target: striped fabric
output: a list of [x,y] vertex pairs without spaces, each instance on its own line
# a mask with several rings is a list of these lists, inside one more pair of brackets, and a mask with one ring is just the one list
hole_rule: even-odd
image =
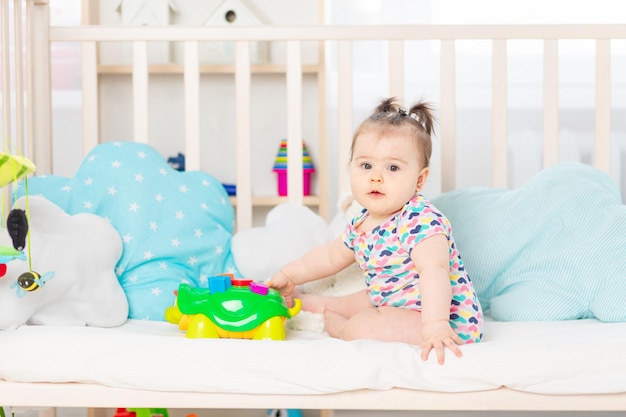
[[622,201],[618,187],[610,177],[593,167],[579,163],[567,162],[547,169],[534,176],[523,186],[514,190],[502,190],[490,188],[467,188],[443,194],[431,200],[450,219],[459,250],[474,283],[483,307],[494,319],[505,321],[540,321],[578,319],[594,317],[606,322],[626,321],[626,208]]

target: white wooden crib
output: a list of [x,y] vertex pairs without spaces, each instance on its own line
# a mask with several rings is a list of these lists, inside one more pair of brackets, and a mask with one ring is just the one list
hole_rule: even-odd
[[[188,170],[202,169],[199,97],[201,70],[197,44],[204,41],[235,41],[235,61],[216,70],[234,75],[236,114],[236,226],[239,231],[253,227],[253,209],[260,200],[254,193],[251,178],[258,174],[252,171],[251,78],[254,67],[249,54],[251,42],[265,41],[286,42],[285,65],[268,65],[265,71],[286,75],[286,135],[289,147],[288,197],[270,199],[269,205],[285,202],[317,205],[325,218],[329,218],[328,202],[350,189],[344,168],[355,123],[354,106],[352,47],[355,41],[378,40],[387,42],[389,54],[379,59],[388,64],[388,95],[405,99],[405,43],[414,40],[431,40],[440,42],[440,99],[438,103],[440,160],[434,163],[441,172],[441,192],[456,189],[458,154],[455,44],[460,40],[484,39],[492,41],[492,152],[483,161],[470,163],[492,165],[492,186],[507,188],[507,41],[533,38],[543,42],[543,167],[549,167],[559,162],[559,40],[589,39],[595,42],[595,134],[592,164],[616,178],[620,168],[614,163],[612,144],[611,101],[615,90],[611,84],[612,41],[626,39],[626,25],[449,26],[257,27],[224,28],[198,27],[50,27],[48,0],[14,1],[14,16],[9,13],[11,0],[2,0],[2,113],[3,136],[14,140],[15,145],[35,162],[38,174],[53,173],[52,154],[66,150],[53,147],[50,72],[50,47],[56,42],[79,42],[81,46],[82,80],[82,155],[101,142],[98,47],[104,42],[126,42],[132,45],[133,61],[128,70],[132,77],[133,140],[150,144],[148,88],[151,66],[148,61],[147,46],[150,41],[174,41],[183,44],[184,60],[175,71],[183,75],[184,132],[180,132]],[[613,393],[586,393],[584,389],[556,395],[529,392],[505,387],[473,392],[450,392],[396,388],[381,390],[363,389],[317,394],[165,391],[90,383],[79,380],[59,383],[0,380],[0,405],[43,407],[68,407],[113,408],[122,406],[184,408],[268,408],[398,410],[471,410],[626,411],[626,390]],[[338,103],[319,102],[319,145],[317,167],[318,196],[303,196],[301,154],[303,131],[303,77],[309,68],[302,64],[302,44],[311,41],[320,42],[329,50],[336,50]],[[336,108],[336,131],[328,132],[327,109]],[[24,66],[11,73],[11,66],[24,58]],[[331,148],[329,137],[337,137]]]

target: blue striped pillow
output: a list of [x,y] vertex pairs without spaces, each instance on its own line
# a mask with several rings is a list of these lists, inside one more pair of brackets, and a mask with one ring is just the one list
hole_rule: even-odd
[[544,170],[533,177],[523,186],[514,190],[502,190],[490,188],[467,188],[443,194],[433,199],[433,203],[449,217],[455,238],[484,309],[497,321],[540,321],[593,318],[609,322],[626,321],[626,210],[615,182],[604,173],[590,166],[579,163],[567,162]]

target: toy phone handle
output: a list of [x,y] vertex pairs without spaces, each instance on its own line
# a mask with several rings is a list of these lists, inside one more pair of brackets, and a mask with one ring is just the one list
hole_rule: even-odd
[[293,307],[289,308],[288,309],[290,316],[290,317],[294,317],[296,315],[300,312],[302,307],[302,303],[301,299],[297,298],[295,298],[293,299],[294,303]]

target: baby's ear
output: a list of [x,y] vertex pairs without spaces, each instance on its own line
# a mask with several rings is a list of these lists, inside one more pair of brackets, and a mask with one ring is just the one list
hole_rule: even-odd
[[424,167],[426,168],[423,168],[418,177],[416,187],[416,191],[420,191],[423,188],[428,177],[430,172],[428,167]]

